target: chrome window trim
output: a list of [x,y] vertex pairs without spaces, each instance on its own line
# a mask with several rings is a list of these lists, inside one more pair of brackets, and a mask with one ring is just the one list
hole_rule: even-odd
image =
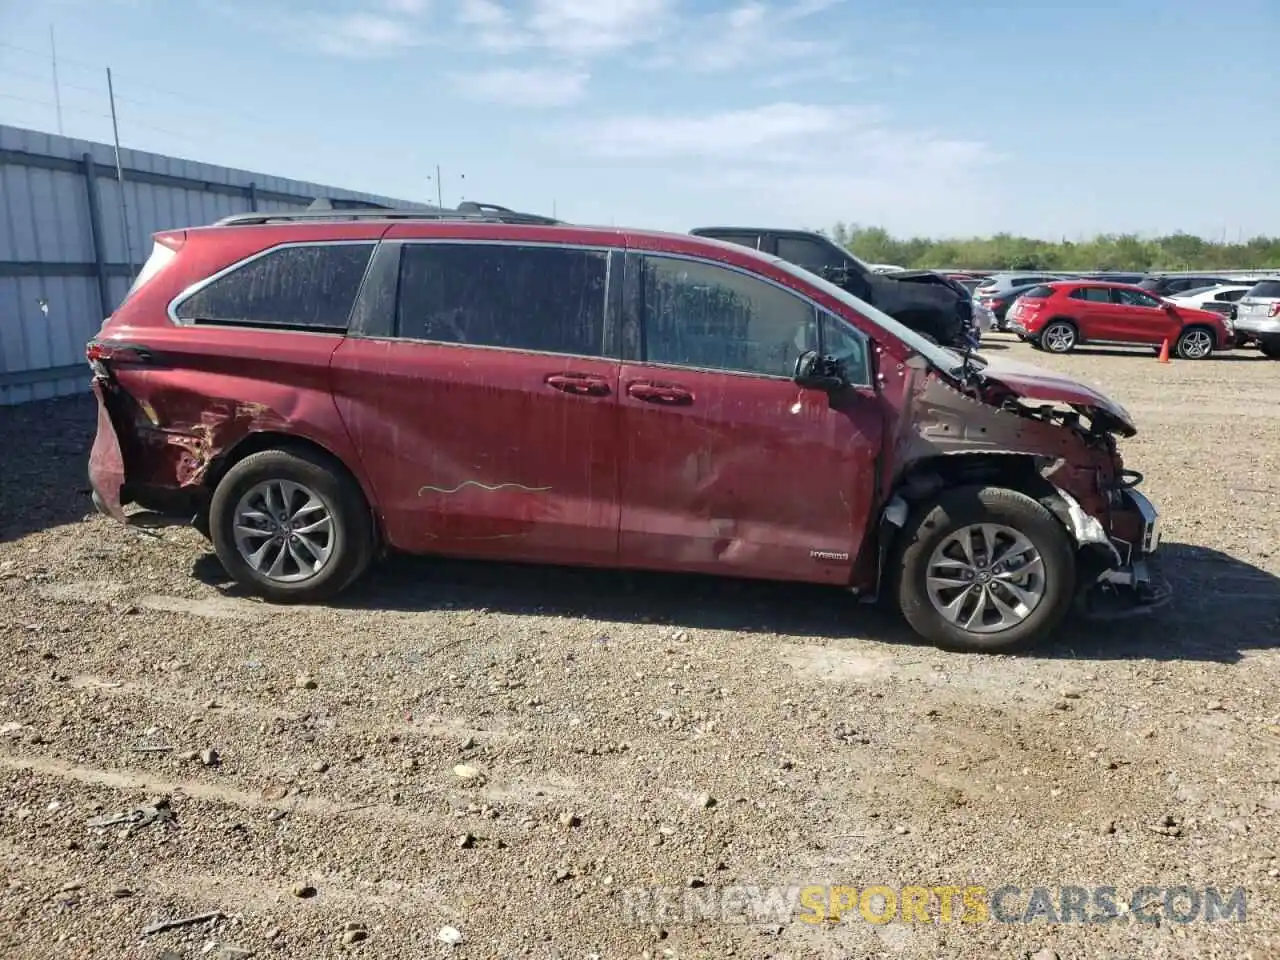
[[[412,343],[448,347],[498,351],[536,356],[546,356],[621,362],[616,358],[607,356],[604,349],[608,331],[611,285],[613,281],[613,253],[623,251],[623,247],[597,244],[577,244],[560,240],[517,240],[449,237],[445,238],[387,238],[387,242],[408,245],[474,245],[529,247],[545,247],[601,254],[605,256],[605,281],[603,300],[601,352],[597,354],[585,354],[547,351],[480,344],[470,344],[406,336],[395,333],[386,337],[364,337],[368,340]],[[395,323],[398,327],[400,297],[397,273],[396,310]]]
[[365,245],[371,248],[369,261],[366,265],[366,274],[373,257],[373,251],[380,241],[379,237],[366,239],[338,240],[287,241],[264,248],[188,286],[168,302],[166,311],[169,320],[174,326],[183,327],[199,326],[212,328],[219,327],[273,331],[285,333],[313,333],[331,336],[336,335],[336,331],[324,329],[302,330],[287,326],[228,324],[198,324],[194,321],[182,320],[177,315],[177,310],[184,302],[214,283],[255,261],[285,248]]
[[[852,388],[873,389],[870,361],[872,341],[866,334],[808,295],[766,276],[723,261],[708,259],[704,256],[639,249],[633,249],[644,261],[650,258],[675,259],[725,269],[771,286],[806,303],[815,313],[815,321],[820,325],[822,315],[829,316],[862,342],[867,360],[866,383],[849,383]],[[658,362],[646,358],[633,362],[666,369],[678,369],[749,377],[787,382],[794,382],[791,376]],[[642,315],[639,322],[645,322]]]

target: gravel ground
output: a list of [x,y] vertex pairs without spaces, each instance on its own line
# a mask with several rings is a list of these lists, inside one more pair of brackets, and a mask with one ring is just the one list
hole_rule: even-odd
[[[951,655],[915,643],[896,618],[824,589],[406,559],[388,561],[333,608],[275,609],[233,591],[198,533],[186,528],[128,529],[92,515],[83,471],[94,418],[86,398],[0,410],[0,640],[11,668],[0,682],[0,858],[0,955],[27,958],[342,957],[959,957],[1280,957],[1280,706],[1280,523],[1280,366],[1249,353],[1162,366],[1148,352],[1094,351],[1053,359],[997,334],[988,347],[1099,382],[1134,412],[1142,432],[1124,450],[1163,512],[1167,570],[1179,596],[1155,617],[1100,628],[1071,623],[1056,644],[1021,657]],[[788,887],[1019,886],[1003,909],[1032,921],[952,923],[807,922],[787,905]],[[1140,894],[1158,922],[1054,923],[1032,910],[1032,889],[1106,886],[1124,903],[1145,886],[1246,889],[1246,918],[1172,923],[1156,890]],[[164,798],[159,821],[92,829],[86,820]],[[150,923],[210,914],[217,918],[145,936]],[[666,887],[666,914],[647,913],[642,887]],[[755,887],[784,899],[735,911]]]

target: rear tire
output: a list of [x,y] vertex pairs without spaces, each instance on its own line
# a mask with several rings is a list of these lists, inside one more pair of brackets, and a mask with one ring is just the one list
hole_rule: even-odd
[[1038,338],[1042,348],[1048,352],[1056,354],[1066,354],[1073,351],[1079,340],[1078,330],[1073,323],[1067,320],[1057,319],[1049,322],[1041,332]]
[[[997,486],[968,486],[950,490],[918,509],[900,536],[890,562],[893,591],[905,619],[917,633],[940,648],[966,652],[998,652],[1011,650],[1048,637],[1059,625],[1072,604],[1076,583],[1074,547],[1065,528],[1044,505],[1020,492]],[[984,529],[995,532],[992,549],[984,564],[973,563],[974,577],[967,585],[940,586],[945,571],[955,566],[950,559],[971,531]],[[968,598],[948,616],[942,609],[964,592]],[[973,556],[980,559],[981,546],[973,548]],[[1020,616],[1007,618],[1002,607]],[[1019,562],[1037,556],[1036,562]],[[974,533],[979,546],[983,537]]]
[[1271,340],[1261,343],[1260,348],[1263,355],[1270,359],[1280,359],[1280,340]]
[[272,449],[251,454],[230,468],[214,491],[209,510],[209,528],[216,554],[229,575],[240,584],[268,600],[281,603],[312,602],[334,597],[364,572],[373,558],[374,534],[370,511],[358,483],[334,460],[308,451]]

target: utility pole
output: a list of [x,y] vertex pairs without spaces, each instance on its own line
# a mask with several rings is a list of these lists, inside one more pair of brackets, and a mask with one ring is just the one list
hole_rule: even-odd
[[64,134],[60,92],[60,86],[58,77],[56,49],[54,34],[54,27],[50,23],[50,38],[52,71],[58,132],[60,136]]
[[131,282],[134,276],[134,264],[129,236],[128,211],[120,155],[120,148],[117,118],[112,79],[111,68],[106,69],[113,127],[114,145],[114,153],[121,212],[121,229]]
[[437,189],[437,206],[443,208],[441,170],[438,163],[436,166],[436,175],[435,177]]

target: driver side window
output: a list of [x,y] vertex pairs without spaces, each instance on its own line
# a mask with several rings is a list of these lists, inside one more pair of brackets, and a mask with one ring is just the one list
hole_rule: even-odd
[[1160,301],[1143,292],[1118,288],[1113,288],[1112,293],[1114,302],[1122,305],[1151,308],[1160,307]]
[[662,256],[646,256],[643,269],[643,316],[644,358],[648,362],[791,379],[799,355],[819,347],[815,307],[793,293],[744,272],[702,261]]

